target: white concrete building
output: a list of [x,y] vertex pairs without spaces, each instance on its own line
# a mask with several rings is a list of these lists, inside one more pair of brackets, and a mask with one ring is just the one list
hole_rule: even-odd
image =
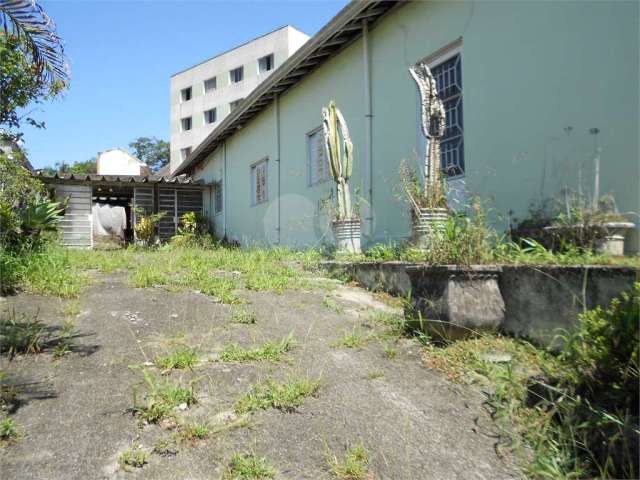
[[173,75],[171,79],[170,93],[171,109],[171,139],[170,169],[173,173],[187,157],[224,118],[257,86],[309,39],[307,35],[291,26],[287,25]]
[[150,170],[147,164],[138,159],[125,150],[118,148],[114,148],[101,152],[99,152],[96,163],[97,175],[150,175]]

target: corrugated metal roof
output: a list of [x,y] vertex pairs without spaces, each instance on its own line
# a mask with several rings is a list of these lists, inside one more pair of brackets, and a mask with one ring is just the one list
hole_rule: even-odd
[[144,183],[159,183],[188,185],[208,185],[202,180],[194,180],[190,177],[185,175],[173,176],[145,175],[109,175],[87,174],[60,174],[48,175],[40,172],[35,176],[47,183],[53,183],[57,180],[67,182],[88,182],[97,183],[101,182],[110,183],[133,183],[137,184]]
[[243,127],[271,103],[274,99],[296,83],[355,39],[360,36],[364,20],[371,24],[397,4],[402,3],[397,1],[354,0],[346,6],[327,24],[279,67],[263,82],[235,109],[220,123],[173,173],[177,175],[186,173],[211,153],[227,138]]

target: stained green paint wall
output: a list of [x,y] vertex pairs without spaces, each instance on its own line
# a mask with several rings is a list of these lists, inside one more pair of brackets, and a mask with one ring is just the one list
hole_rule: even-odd
[[[639,211],[638,97],[638,2],[416,2],[393,9],[370,31],[371,77],[373,103],[374,215],[374,241],[406,236],[409,231],[409,215],[397,192],[399,159],[414,159],[417,143],[416,87],[407,72],[409,66],[461,36],[466,174],[463,182],[469,195],[479,195],[492,212],[496,227],[505,228],[509,210],[518,218],[524,217],[531,203],[558,193],[566,185],[576,188],[579,164],[583,167],[584,188],[592,188],[593,140],[588,128],[599,127],[598,141],[602,148],[601,193],[614,193],[620,211]],[[334,98],[347,120],[354,145],[355,159],[352,186],[365,194],[365,119],[363,81],[362,42],[360,38],[280,97],[281,179],[281,243],[297,246],[332,240],[318,201],[330,193],[331,182],[309,188],[307,178],[306,134],[320,125],[320,108]],[[275,108],[273,104],[227,142],[227,233],[245,244],[277,242],[277,169]],[[269,156],[269,204],[250,207],[250,164]],[[222,172],[221,148],[209,158],[201,175],[210,180],[214,172]]]

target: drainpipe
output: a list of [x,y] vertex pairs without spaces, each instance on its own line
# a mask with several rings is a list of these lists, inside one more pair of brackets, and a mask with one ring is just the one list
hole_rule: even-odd
[[223,162],[224,166],[223,179],[223,238],[227,237],[227,184],[227,156],[226,141],[223,141]]
[[277,228],[276,226],[277,234],[277,244],[280,245],[281,241],[281,173],[280,160],[281,150],[280,127],[279,95],[276,94],[274,99],[275,121],[276,156],[277,172]]
[[368,30],[368,21],[363,18],[362,23],[363,55],[364,92],[365,128],[365,163],[368,169],[365,181],[366,187],[368,191],[368,200],[369,204],[368,215],[365,219],[368,223],[367,233],[372,238],[374,234],[373,221],[373,163],[372,140],[372,122],[373,118],[372,109],[371,84],[370,73],[370,62]]

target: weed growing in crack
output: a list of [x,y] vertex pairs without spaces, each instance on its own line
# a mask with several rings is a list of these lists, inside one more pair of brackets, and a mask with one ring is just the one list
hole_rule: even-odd
[[191,405],[197,402],[193,386],[195,381],[190,382],[189,386],[185,387],[175,383],[169,379],[158,376],[145,369],[143,372],[146,391],[141,402],[138,396],[137,389],[134,387],[133,396],[133,411],[138,418],[149,423],[156,423],[168,417],[172,416],[172,410],[176,407],[182,404]]
[[129,471],[133,468],[141,468],[148,463],[148,453],[139,445],[134,445],[121,453],[118,458],[118,464],[122,470]]
[[224,349],[219,356],[220,360],[230,362],[265,361],[279,362],[284,355],[295,345],[295,340],[292,333],[290,333],[277,343],[268,341],[262,346],[258,348],[246,350],[240,348],[237,344],[233,344]]
[[152,452],[160,456],[165,457],[172,457],[178,454],[178,450],[174,436],[169,437],[164,437],[159,439],[155,441]]
[[360,348],[364,346],[369,340],[360,330],[355,327],[351,332],[346,332],[342,339],[335,345],[348,348]]
[[347,449],[343,457],[340,458],[330,451],[327,455],[327,459],[332,475],[338,480],[364,480],[370,478],[368,470],[368,465],[370,460],[369,455],[362,443],[360,443]]
[[163,370],[180,369],[187,369],[192,370],[198,361],[198,354],[196,348],[183,347],[168,355],[163,356],[159,356],[154,359],[154,364],[159,368]]
[[222,476],[222,480],[266,480],[275,478],[276,471],[267,461],[264,457],[259,457],[254,452],[243,454],[235,453],[232,457]]
[[320,385],[320,381],[313,381],[307,378],[303,378],[283,383],[277,383],[269,379],[263,385],[254,385],[250,391],[236,403],[235,410],[238,414],[250,413],[262,409],[274,408],[286,411],[293,411],[303,403],[305,398],[316,393]]
[[8,417],[0,421],[0,443],[11,443],[17,440],[19,434],[17,426],[13,419]]
[[335,313],[340,315],[344,313],[344,308],[339,304],[330,296],[328,296],[328,295],[324,297],[322,302],[324,306]]
[[190,423],[182,427],[180,430],[179,436],[182,441],[189,442],[206,439],[212,432],[211,428],[207,424],[197,423]]
[[244,308],[245,307],[237,306],[232,309],[231,321],[234,323],[245,324],[255,324],[257,320],[256,314],[255,313]]

